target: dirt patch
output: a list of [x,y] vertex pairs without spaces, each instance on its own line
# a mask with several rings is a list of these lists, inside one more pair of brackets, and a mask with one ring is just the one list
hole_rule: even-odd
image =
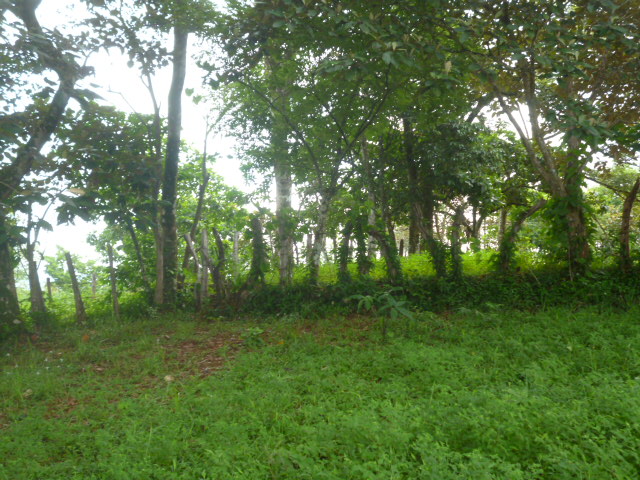
[[225,364],[233,359],[243,344],[243,340],[235,333],[228,332],[215,335],[211,338],[187,340],[175,345],[165,345],[166,356],[171,367],[175,368],[176,375],[183,377],[188,376],[196,376],[203,378],[208,376],[223,368]]

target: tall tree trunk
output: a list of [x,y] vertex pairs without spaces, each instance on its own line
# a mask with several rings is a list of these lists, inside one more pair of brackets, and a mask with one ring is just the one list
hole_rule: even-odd
[[[31,242],[31,240],[28,236],[27,240],[26,253],[28,268],[28,272],[30,291],[31,314],[36,314],[36,317],[46,314],[47,311],[38,273],[37,263],[35,260],[35,244]],[[42,322],[44,318],[35,318],[38,323]]]
[[20,309],[16,289],[14,274],[14,259],[12,250],[10,244],[10,239],[6,225],[6,217],[0,208],[0,337],[10,333],[17,329],[16,322],[20,322]]
[[338,281],[341,283],[346,283],[350,281],[351,277],[348,266],[350,255],[350,243],[353,226],[353,222],[349,220],[344,226],[342,233],[342,240],[338,252]]
[[162,193],[162,239],[163,273],[163,304],[166,310],[175,308],[177,283],[177,264],[178,244],[176,218],[177,180],[180,149],[181,127],[181,100],[186,71],[186,54],[188,33],[179,26],[174,26],[173,74],[168,103],[168,125],[167,148],[165,163]]
[[451,232],[451,244],[450,248],[451,250],[452,278],[459,281],[462,277],[463,271],[461,252],[461,231],[464,220],[464,210],[462,206],[456,206],[452,221]]
[[[446,266],[441,246],[434,237],[433,226],[433,219],[435,208],[435,201],[431,187],[427,188],[424,196],[421,195],[418,168],[414,156],[415,138],[414,140],[413,126],[406,115],[403,120],[405,159],[407,165],[408,173],[409,190],[411,206],[411,221],[424,240],[431,255],[436,273],[437,277],[444,277],[446,274]],[[415,252],[418,247],[417,239],[411,237],[411,231],[410,229],[409,249],[409,253]],[[420,200],[421,196],[423,198],[424,210]],[[416,245],[412,245],[412,241],[416,241]]]
[[82,297],[80,288],[78,282],[72,258],[69,252],[65,252],[66,261],[68,269],[69,274],[71,279],[71,283],[75,302],[76,320],[78,324],[83,324],[87,322],[87,316]]
[[153,181],[153,194],[151,211],[153,230],[156,261],[155,268],[155,289],[153,293],[153,305],[160,306],[163,302],[164,272],[163,249],[162,222],[159,203],[163,173],[163,145],[162,120],[160,112],[160,107],[153,86],[150,75],[146,74],[146,84],[143,78],[143,82],[149,93],[154,110],[152,127],[153,141],[153,148],[155,159],[155,165]]
[[245,286],[249,288],[258,285],[263,285],[265,281],[265,277],[268,261],[266,248],[264,240],[264,236],[262,223],[258,215],[254,215],[251,220],[252,251],[252,259],[249,274]]
[[113,315],[115,320],[118,321],[120,320],[120,311],[119,296],[117,288],[116,277],[116,271],[114,265],[113,250],[112,245],[108,244],[107,247],[108,253],[109,267],[109,271],[111,291],[112,301]]
[[506,205],[500,211],[500,215],[498,233],[498,243],[499,249],[503,243],[506,234],[507,224],[509,209]]
[[[564,179],[559,172],[559,164],[554,151],[545,139],[545,133],[539,123],[540,113],[534,68],[532,64],[523,66],[522,77],[531,130],[531,140],[515,118],[498,87],[494,84],[496,96],[503,110],[516,130],[526,150],[528,159],[549,190],[553,199],[564,206],[567,212],[563,218],[559,219],[566,231],[569,266],[571,276],[584,273],[591,259],[591,249],[589,243],[589,234],[586,222],[582,189],[583,171],[587,161],[580,158],[580,140],[575,136],[570,136],[567,143],[567,157],[564,161],[566,173]],[[569,95],[573,89],[573,80],[568,77],[566,90]]]
[[[286,286],[291,284],[293,277],[294,258],[293,245],[293,234],[291,198],[292,180],[291,169],[285,160],[279,158],[275,160],[274,168],[276,187],[276,208],[277,230],[277,246],[279,265],[279,279],[280,285]],[[285,149],[281,147],[276,151],[284,153]]]
[[214,227],[213,232],[217,253],[216,263],[211,265],[213,265],[212,273],[217,301],[219,302],[225,299],[227,295],[227,288],[224,275],[224,270],[226,263],[226,247],[218,230]]
[[319,280],[319,273],[321,257],[325,241],[330,203],[330,199],[323,195],[319,204],[316,228],[314,230],[314,234],[309,267],[309,280],[312,285],[317,285]]
[[638,195],[640,188],[640,178],[638,178],[624,201],[620,233],[620,260],[621,268],[626,274],[632,271],[632,262],[630,248],[630,231],[631,215],[634,203]]
[[[190,229],[189,236],[191,239],[195,239],[197,231],[204,207],[204,203],[206,191],[210,178],[207,167],[207,159],[208,137],[210,130],[209,124],[207,119],[203,152],[201,162],[201,166],[202,180],[199,187],[198,193],[198,197],[195,215]],[[184,279],[184,273],[187,269],[189,265],[189,260],[192,255],[196,264],[197,264],[197,257],[192,253],[190,248],[186,245],[181,269],[178,275],[178,290],[183,289]]]
[[[195,310],[197,312],[201,312],[203,303],[202,301],[203,293],[203,278],[208,279],[208,271],[205,252],[204,254],[204,242],[203,245],[203,257],[202,268],[199,263],[197,254],[191,237],[189,233],[185,233],[184,236],[186,247],[189,251],[192,258],[193,256],[195,272],[197,280],[194,286]],[[203,234],[207,234],[204,231]]]
[[[375,188],[376,184],[372,168],[368,145],[366,137],[363,135],[361,139],[361,145],[362,161],[364,169],[364,177],[368,185],[365,188],[367,195],[367,199],[370,205],[367,220],[367,226],[369,231],[373,229],[376,225],[376,205],[377,205]],[[375,237],[369,232],[367,245],[368,265],[365,274],[368,274],[375,258]]]
[[151,289],[151,285],[150,283],[146,264],[143,256],[141,247],[138,236],[132,221],[129,215],[125,215],[126,227],[133,244],[137,260],[139,265],[144,288],[148,293]]

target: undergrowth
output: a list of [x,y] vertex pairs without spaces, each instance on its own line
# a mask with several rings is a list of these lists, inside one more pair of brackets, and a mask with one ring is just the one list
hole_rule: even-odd
[[[410,322],[389,319],[387,341],[382,343],[377,321],[366,316],[326,316],[314,321],[294,315],[248,321],[202,323],[176,318],[137,321],[121,325],[107,324],[93,330],[71,327],[50,339],[24,339],[17,345],[5,344],[0,365],[0,479],[341,479],[635,479],[640,477],[640,312],[634,306],[627,312],[608,309],[551,309],[533,314],[490,304],[481,309],[465,308],[439,316],[414,311]],[[202,364],[214,349],[221,360],[218,369],[203,374]]]

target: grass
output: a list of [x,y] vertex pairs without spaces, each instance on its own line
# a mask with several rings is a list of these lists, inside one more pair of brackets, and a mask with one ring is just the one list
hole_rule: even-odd
[[376,320],[362,316],[326,318],[313,322],[293,316],[274,320],[200,323],[190,319],[158,319],[90,329],[71,328],[50,338],[24,339],[20,345],[5,346],[0,364],[0,479],[555,479],[638,479],[640,473],[640,311],[550,310],[534,314],[493,309],[483,311],[463,310],[443,316],[417,313],[415,322],[391,324],[389,340],[382,343]]

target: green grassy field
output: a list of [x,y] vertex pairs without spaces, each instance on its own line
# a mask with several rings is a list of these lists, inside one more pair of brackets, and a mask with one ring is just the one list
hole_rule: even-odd
[[386,343],[382,341],[377,320],[366,316],[327,318],[315,322],[293,317],[274,320],[201,323],[188,319],[159,319],[85,329],[77,328],[3,347],[0,368],[0,479],[385,479],[638,479],[640,470],[640,312],[571,311],[563,309],[534,314],[506,311],[462,311],[441,316],[417,314],[415,321],[391,323]]

